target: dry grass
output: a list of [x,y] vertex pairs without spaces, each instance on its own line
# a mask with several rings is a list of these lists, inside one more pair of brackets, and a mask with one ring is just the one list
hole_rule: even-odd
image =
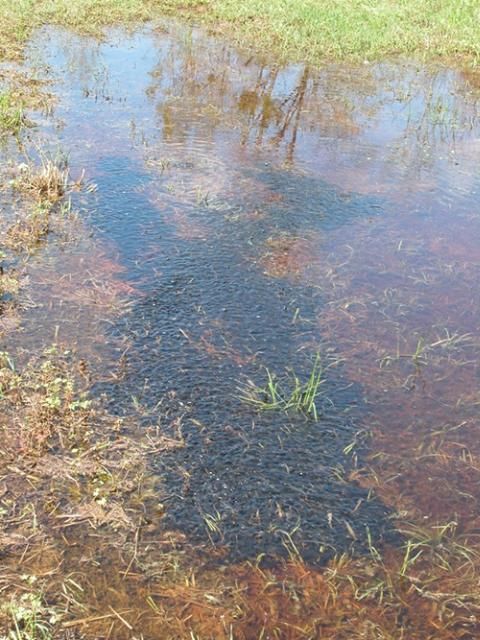
[[13,296],[19,292],[20,286],[20,282],[19,275],[14,271],[7,273],[3,272],[3,267],[0,272],[0,299],[4,298],[4,296]]
[[38,246],[41,241],[46,238],[50,230],[50,212],[49,208],[39,206],[25,214],[19,215],[14,223],[8,228],[5,238],[5,246],[18,251],[31,250]]
[[15,304],[17,296],[24,282],[25,277],[22,264],[16,267],[9,265],[5,267],[4,262],[7,256],[3,251],[0,251],[0,336],[2,336],[4,330],[8,327],[16,324],[17,319]]
[[38,359],[30,362],[20,374],[13,360],[6,352],[0,355],[0,391],[3,401],[3,441],[10,444],[18,453],[28,455],[40,454],[53,446],[52,442],[63,448],[80,445],[85,436],[85,422],[89,403],[77,389],[67,365],[70,352],[59,353],[55,346]]
[[21,196],[22,204],[17,209],[16,220],[5,230],[3,241],[5,246],[16,251],[33,251],[48,235],[52,231],[60,232],[65,229],[66,223],[71,224],[75,217],[72,211],[71,202],[67,197],[71,191],[81,188],[83,176],[75,182],[71,180],[66,160],[62,158],[51,158],[40,152],[40,162],[38,166],[30,160],[18,166],[16,177],[11,184],[15,192]]
[[4,93],[9,94],[10,102],[20,106],[24,109],[30,109],[50,113],[55,100],[54,96],[45,90],[48,85],[48,81],[38,78],[37,75],[33,75],[31,69],[25,69],[13,64],[11,65],[7,64],[0,69],[0,85]]
[[[149,482],[145,478],[146,456],[178,444],[152,435],[140,440],[123,435],[122,423],[103,414],[88,399],[85,386],[85,364],[79,365],[70,351],[54,345],[38,357],[33,357],[20,367],[7,352],[0,355],[0,400],[2,410],[0,480],[0,542],[3,558],[0,574],[0,592],[5,606],[0,609],[0,630],[17,633],[14,616],[27,609],[26,619],[18,620],[24,638],[48,637],[70,611],[73,596],[64,598],[67,583],[75,594],[74,578],[62,573],[62,567],[71,564],[68,540],[78,529],[81,554],[95,552],[97,531],[101,529],[105,548],[121,548],[127,538],[134,535],[145,514],[144,505],[150,494]],[[38,636],[27,627],[32,621],[32,609],[37,611],[35,626]],[[79,614],[94,603],[81,604],[78,600],[81,595],[77,590],[76,595]],[[41,635],[44,624],[46,636]],[[63,547],[60,555],[55,551]],[[74,549],[71,556],[78,557]]]
[[26,128],[32,127],[34,123],[29,119],[26,113],[29,110],[37,110],[48,114],[52,109],[53,98],[46,90],[46,83],[38,79],[28,72],[20,71],[13,67],[5,67],[0,72],[0,141],[2,142],[11,134],[18,138]]
[[14,183],[14,188],[39,202],[53,204],[63,197],[67,191],[69,183],[69,173],[66,159],[62,158],[52,158],[40,153],[40,165],[37,166],[31,161],[21,164],[18,168],[19,174]]

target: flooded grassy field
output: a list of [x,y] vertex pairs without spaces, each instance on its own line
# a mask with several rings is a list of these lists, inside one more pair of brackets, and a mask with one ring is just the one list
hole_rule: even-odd
[[278,639],[454,640],[480,637],[480,525],[479,354],[480,200],[478,188],[480,73],[411,63],[282,67],[237,50],[201,31],[168,22],[131,33],[112,29],[102,42],[55,28],[40,30],[29,45],[25,64],[45,91],[44,109],[19,116],[19,136],[2,135],[1,298],[0,633],[12,640],[60,638],[135,639]]

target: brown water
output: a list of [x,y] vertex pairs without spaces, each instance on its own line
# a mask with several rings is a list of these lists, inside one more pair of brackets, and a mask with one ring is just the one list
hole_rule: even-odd
[[[364,556],[372,543],[380,549],[403,545],[394,523],[399,516],[430,527],[455,522],[457,532],[478,534],[480,468],[478,464],[480,213],[478,162],[480,146],[479,80],[474,73],[408,63],[368,65],[353,69],[332,65],[317,71],[301,65],[281,68],[242,53],[200,32],[167,23],[165,29],[146,29],[129,36],[113,30],[104,43],[51,29],[39,35],[30,46],[29,56],[49,79],[59,100],[53,114],[38,124],[45,145],[67,149],[73,175],[83,170],[98,190],[73,197],[91,237],[40,251],[30,260],[29,310],[22,315],[21,333],[4,337],[8,349],[36,347],[61,337],[95,363],[93,394],[103,394],[105,406],[115,415],[132,416],[134,402],[143,406],[141,425],[185,438],[185,447],[160,453],[152,465],[164,511],[155,531],[174,532],[215,575],[235,574],[267,608],[282,601],[277,593],[268,598],[238,563],[263,561],[267,567],[293,555],[304,560],[304,588],[321,591],[317,570],[339,553]],[[305,379],[318,351],[328,369],[319,402],[320,421],[281,412],[258,413],[238,399],[238,386],[248,378],[263,385],[266,367],[281,376],[290,368]],[[254,616],[238,637],[257,638],[262,623]],[[284,630],[266,637],[325,637]],[[122,355],[122,379],[109,375],[113,362]]]

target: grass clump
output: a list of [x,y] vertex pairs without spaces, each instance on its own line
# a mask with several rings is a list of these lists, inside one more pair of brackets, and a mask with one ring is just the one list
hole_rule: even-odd
[[18,175],[12,183],[13,188],[24,198],[24,208],[17,213],[15,221],[10,225],[5,234],[4,242],[5,246],[16,251],[31,250],[37,246],[55,228],[60,229],[64,221],[72,219],[72,211],[71,200],[65,196],[71,191],[80,188],[82,183],[82,177],[76,181],[71,180],[67,162],[64,157],[50,157],[44,153],[40,153],[40,164],[36,165],[30,160],[18,166]]
[[4,613],[5,613],[11,618],[11,628],[6,636],[1,636],[0,640],[51,640],[52,636],[51,631],[51,623],[55,621],[55,615],[53,611],[46,607],[40,595],[34,592],[28,592],[23,594],[17,599],[13,599],[2,607]]
[[253,381],[249,380],[240,388],[240,398],[260,410],[279,410],[287,412],[293,410],[318,421],[319,417],[316,401],[321,392],[320,387],[325,381],[323,367],[318,353],[312,366],[308,379],[304,382],[293,372],[281,379],[276,376],[266,367],[267,380],[264,386],[257,386]]
[[18,135],[26,121],[24,115],[23,106],[14,99],[13,95],[9,92],[0,93],[0,136],[2,135],[9,134]]
[[41,153],[39,168],[31,162],[23,163],[19,166],[19,175],[14,184],[15,189],[31,197],[40,202],[47,203],[54,203],[64,196],[67,190],[69,182],[69,173],[66,159],[62,157],[49,157]]
[[32,210],[27,215],[17,219],[7,231],[6,240],[7,246],[15,250],[20,250],[31,249],[40,243],[48,234],[50,230],[50,220],[49,209],[42,204]]
[[18,275],[14,271],[10,272],[5,272],[2,267],[0,270],[0,302],[4,296],[13,296],[17,294],[20,288],[20,283]]

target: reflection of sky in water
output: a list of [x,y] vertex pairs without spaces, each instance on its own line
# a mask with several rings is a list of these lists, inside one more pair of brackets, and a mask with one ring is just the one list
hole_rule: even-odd
[[[433,149],[445,141],[453,147],[478,124],[475,98],[462,91],[462,78],[454,72],[436,69],[428,71],[407,67],[400,72],[395,66],[368,66],[350,71],[330,67],[317,72],[297,66],[287,69],[272,69],[196,33],[191,37],[184,31],[172,36],[163,32],[153,35],[139,34],[127,39],[115,33],[112,42],[91,46],[91,42],[72,36],[48,41],[46,57],[59,71],[67,71],[68,92],[59,108],[59,116],[70,101],[87,94],[89,98],[68,112],[67,127],[81,128],[88,141],[101,145],[97,130],[91,129],[90,113],[119,138],[131,132],[125,129],[126,114],[137,132],[136,142],[150,147],[158,143],[215,146],[229,129],[234,139],[252,148],[261,141],[271,160],[288,158],[313,169],[346,160],[360,168],[365,165],[376,173],[389,161],[389,154],[406,153],[394,171],[390,165],[390,185],[397,178],[411,179],[421,168],[438,162]],[[460,90],[462,99],[454,97]],[[270,154],[278,146],[278,153]]]
[[[452,323],[452,307],[477,304],[470,297],[471,282],[478,274],[478,254],[451,253],[454,236],[464,249],[480,225],[475,201],[478,131],[476,99],[457,72],[385,65],[346,69],[329,67],[316,72],[300,65],[286,69],[268,67],[197,32],[168,27],[171,32],[112,33],[112,39],[100,44],[68,34],[38,41],[46,62],[52,66],[61,98],[55,114],[64,125],[58,134],[76,172],[84,167],[99,187],[89,213],[100,237],[108,237],[140,296],[109,333],[129,343],[127,378],[117,385],[102,385],[116,411],[128,411],[132,395],[151,409],[170,391],[169,400],[144,423],[181,424],[187,447],[162,456],[157,465],[169,507],[166,523],[208,542],[205,516],[216,516],[222,527],[215,540],[227,544],[238,558],[271,551],[285,553],[285,532],[295,531],[295,543],[312,562],[321,556],[320,547],[364,550],[367,524],[378,538],[388,529],[385,507],[347,480],[350,467],[343,451],[373,414],[374,424],[392,418],[377,397],[383,390],[377,363],[399,349],[408,354],[420,336],[434,344],[438,331]],[[264,365],[280,373],[290,366],[304,374],[319,344],[346,359],[330,376],[325,391],[323,420],[317,425],[277,414],[255,415],[236,399],[238,380],[247,376],[261,382]],[[402,394],[415,384],[415,411],[432,409],[404,359],[399,371],[409,382],[391,402],[396,412],[409,405]],[[458,320],[462,332],[476,331],[474,312]],[[367,394],[376,396],[381,412],[364,402]],[[394,417],[399,429],[409,412]]]

